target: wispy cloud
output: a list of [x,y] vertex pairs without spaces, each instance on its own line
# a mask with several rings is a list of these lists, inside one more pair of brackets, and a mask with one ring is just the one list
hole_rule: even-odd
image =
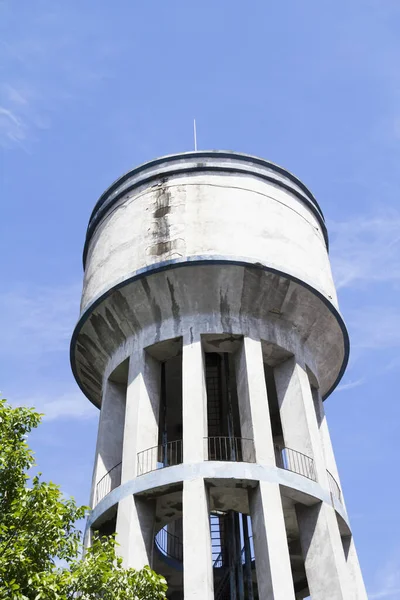
[[387,599],[398,599],[400,596],[400,553],[397,551],[378,572],[377,577],[377,583],[374,592],[369,594],[370,600]]
[[336,388],[336,393],[339,392],[347,391],[348,390],[353,389],[362,385],[366,382],[364,378],[360,378],[360,379],[339,385],[337,389]]
[[44,0],[35,5],[35,9],[27,7],[22,18],[17,17],[12,2],[4,2],[0,22],[0,64],[3,82],[0,86],[0,147],[20,146],[27,150],[31,141],[37,139],[41,130],[49,128],[62,112],[79,100],[81,107],[92,100],[101,83],[110,76],[111,71],[106,60],[117,52],[123,42],[108,44],[105,37],[107,23],[94,23],[92,12],[67,3],[58,5],[56,9],[50,0]]
[[54,421],[60,419],[90,419],[98,417],[98,411],[87,399],[81,392],[73,390],[74,391],[67,392],[52,396],[48,392],[44,395],[37,394],[26,398],[11,399],[12,406],[29,406],[33,407],[44,415],[43,421]]
[[[347,319],[351,335],[353,348],[361,349],[387,349],[400,348],[400,311],[397,307],[373,306],[365,305],[353,310],[347,310]],[[391,356],[391,362],[396,360]]]
[[333,222],[328,226],[332,236],[331,255],[333,270],[337,288],[341,288],[368,285],[379,282],[400,282],[400,213],[395,210],[386,209],[382,214],[365,216],[347,222]]
[[64,350],[68,347],[71,334],[79,312],[80,285],[73,283],[69,285],[52,287],[48,286],[21,285],[4,293],[0,293],[0,326],[2,341],[0,348],[0,355],[10,356],[15,355],[22,357],[32,355],[37,359],[44,354]]

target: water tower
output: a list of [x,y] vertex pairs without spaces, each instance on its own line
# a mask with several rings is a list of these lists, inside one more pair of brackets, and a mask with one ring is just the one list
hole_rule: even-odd
[[84,281],[80,318],[71,345],[72,368],[79,386],[100,411],[91,500],[93,509],[87,525],[87,544],[96,530],[103,534],[116,533],[124,565],[139,568],[148,564],[168,578],[170,599],[291,600],[310,597],[314,600],[363,600],[367,598],[353,540],[322,403],[334,389],[345,371],[349,349],[348,335],[338,307],[328,256],[328,237],[322,212],[312,193],[293,174],[265,160],[233,152],[200,151],[159,158],[134,169],[118,179],[99,199],[90,218],[84,250]]

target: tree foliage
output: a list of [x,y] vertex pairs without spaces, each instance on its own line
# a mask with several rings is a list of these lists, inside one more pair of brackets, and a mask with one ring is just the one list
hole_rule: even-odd
[[139,571],[123,568],[121,559],[117,556],[115,537],[96,539],[81,560],[81,533],[76,523],[86,515],[86,507],[79,507],[73,499],[66,499],[58,486],[51,482],[42,481],[40,474],[30,477],[29,472],[35,465],[33,454],[26,440],[29,433],[39,425],[41,417],[34,409],[23,407],[13,408],[0,398],[0,600],[74,600],[158,600],[166,597],[166,581],[147,567]]

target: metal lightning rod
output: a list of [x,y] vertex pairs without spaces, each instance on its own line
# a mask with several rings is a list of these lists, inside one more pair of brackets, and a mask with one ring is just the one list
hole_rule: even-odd
[[197,134],[196,125],[196,121],[194,118],[193,123],[194,141],[194,148],[196,152],[197,150]]

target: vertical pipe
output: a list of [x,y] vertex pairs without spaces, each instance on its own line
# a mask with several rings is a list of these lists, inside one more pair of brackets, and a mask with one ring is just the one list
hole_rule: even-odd
[[238,600],[244,600],[244,586],[243,575],[242,554],[241,550],[240,527],[240,516],[238,512],[234,512],[234,523],[236,554],[236,569],[238,589]]
[[230,443],[230,455],[228,460],[236,461],[237,459],[234,444],[234,436],[235,436],[231,393],[230,382],[229,354],[224,352],[223,359],[223,363],[225,379],[226,400],[227,408],[227,425],[228,435]]
[[166,394],[166,363],[162,361],[161,366],[161,404],[161,411],[163,423],[162,424],[162,438],[161,442],[162,446],[162,461],[164,466],[168,466],[167,445],[167,417]]
[[253,587],[251,565],[251,552],[249,536],[248,523],[248,515],[242,515],[243,523],[243,531],[245,554],[245,583],[247,591],[247,600],[254,600]]
[[237,600],[237,592],[236,579],[235,568],[236,546],[236,541],[234,531],[234,516],[233,511],[230,511],[228,515],[229,531],[229,558],[230,580],[230,600]]

